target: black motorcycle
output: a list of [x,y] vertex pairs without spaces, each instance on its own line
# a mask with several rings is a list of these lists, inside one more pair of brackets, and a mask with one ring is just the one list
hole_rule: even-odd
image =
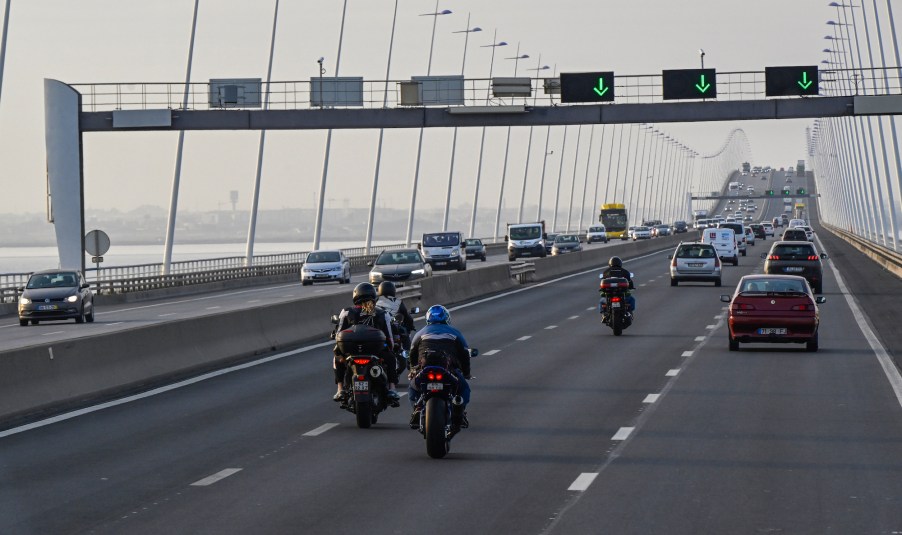
[[[367,429],[378,421],[378,415],[390,406],[398,406],[397,402],[392,403],[388,397],[388,377],[384,366],[395,366],[395,362],[387,363],[377,355],[386,343],[385,335],[379,329],[365,325],[354,325],[336,333],[335,338],[343,355],[346,355],[348,368],[345,376],[343,388],[349,395],[339,407],[355,414],[358,427]],[[337,317],[333,316],[333,322],[337,324]]]
[[[463,405],[463,400],[459,394],[460,383],[459,379],[446,362],[431,362],[427,360],[426,365],[413,376],[412,383],[420,394],[415,407],[420,416],[419,430],[426,442],[427,454],[433,458],[442,458],[450,451],[450,442],[456,432],[452,427],[452,415],[453,407]],[[478,349],[470,348],[471,358],[478,356]],[[460,427],[467,428],[468,423],[464,415]]]
[[600,311],[602,315],[602,323],[612,328],[615,336],[620,336],[623,330],[631,325],[633,318],[629,305],[630,283],[628,279],[620,277],[601,278],[600,291],[601,296],[600,305]]

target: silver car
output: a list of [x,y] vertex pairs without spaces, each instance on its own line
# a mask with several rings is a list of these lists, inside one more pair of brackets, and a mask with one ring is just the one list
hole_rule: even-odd
[[721,286],[722,276],[722,266],[716,250],[712,244],[694,242],[680,244],[674,253],[668,257],[671,261],[670,266],[671,286],[678,286],[679,282],[694,281],[705,281],[714,282],[714,286]]
[[323,282],[336,281],[342,284],[346,284],[350,282],[351,278],[351,271],[349,259],[339,250],[318,250],[309,253],[306,258],[301,270],[301,281],[304,286],[311,285],[315,282]]
[[383,251],[374,261],[369,263],[372,269],[369,274],[369,283],[376,284],[385,281],[389,281],[397,283],[403,283],[424,278],[432,275],[432,267],[426,262],[419,249],[394,249]]

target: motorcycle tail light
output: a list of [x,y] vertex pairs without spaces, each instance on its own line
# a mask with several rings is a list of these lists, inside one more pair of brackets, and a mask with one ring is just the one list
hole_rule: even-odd
[[610,300],[613,302],[620,302],[621,300],[621,298],[619,297],[614,297]]
[[810,304],[804,304],[802,305],[794,305],[791,309],[791,310],[796,311],[813,311],[815,310],[814,305]]
[[365,376],[363,375],[358,375],[357,378],[358,381],[362,381],[365,380]]
[[431,381],[434,381],[435,379],[435,373],[433,372],[428,372],[427,375],[427,379]]
[[366,358],[354,358],[353,360],[355,364],[360,365],[365,365],[369,363],[370,359]]

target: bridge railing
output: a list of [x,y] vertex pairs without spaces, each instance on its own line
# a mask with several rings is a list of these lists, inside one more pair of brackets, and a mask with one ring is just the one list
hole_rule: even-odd
[[[180,82],[134,82],[130,83],[79,83],[70,85],[82,95],[82,111],[89,112],[147,109],[183,109],[185,84]],[[848,96],[871,94],[902,94],[902,76],[896,67],[888,68],[832,69],[819,71],[821,95]],[[545,90],[546,80],[559,81],[558,78],[531,78],[531,95],[522,97],[493,97],[492,79],[476,78],[463,80],[463,102],[458,105],[473,106],[519,104],[547,106],[560,104],[559,90],[550,94]],[[320,98],[314,99],[313,81],[275,81],[270,83],[260,82],[260,93],[249,100],[263,103],[265,95],[269,97],[269,110],[293,110],[318,109]],[[765,71],[736,71],[732,72],[717,72],[717,100],[762,100],[768,98],[765,94]],[[615,75],[615,103],[650,103],[663,102],[662,73],[643,75]],[[330,105],[329,108],[382,108],[387,91],[387,108],[421,107],[404,104],[402,97],[402,87],[415,82],[408,80],[363,80],[362,85],[362,100],[351,105]],[[188,83],[188,110],[252,109],[254,107],[231,103],[224,105],[211,99],[211,83]],[[356,94],[353,99],[338,98],[339,101],[357,100]]]

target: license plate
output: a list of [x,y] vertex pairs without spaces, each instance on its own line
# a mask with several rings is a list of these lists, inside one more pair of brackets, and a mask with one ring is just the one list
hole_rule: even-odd
[[612,308],[619,308],[621,307],[621,303],[619,302],[614,302],[611,304]]
[[317,274],[316,273],[315,278],[327,278],[330,276],[326,274]]
[[436,262],[437,267],[438,266],[442,266],[447,265],[447,262],[443,261],[438,261],[440,262]]
[[805,271],[803,267],[785,267],[783,272],[793,273]]
[[368,392],[369,390],[369,383],[366,381],[354,381],[354,390],[357,391]]
[[691,267],[703,267],[704,265],[704,263],[689,263],[688,266]]
[[427,383],[427,390],[433,391],[442,390],[443,390],[444,384],[442,383]]
[[40,305],[36,308],[39,310],[57,310],[59,306],[55,305]]
[[758,328],[758,334],[765,335],[769,334],[780,335],[784,335],[788,333],[786,328]]

